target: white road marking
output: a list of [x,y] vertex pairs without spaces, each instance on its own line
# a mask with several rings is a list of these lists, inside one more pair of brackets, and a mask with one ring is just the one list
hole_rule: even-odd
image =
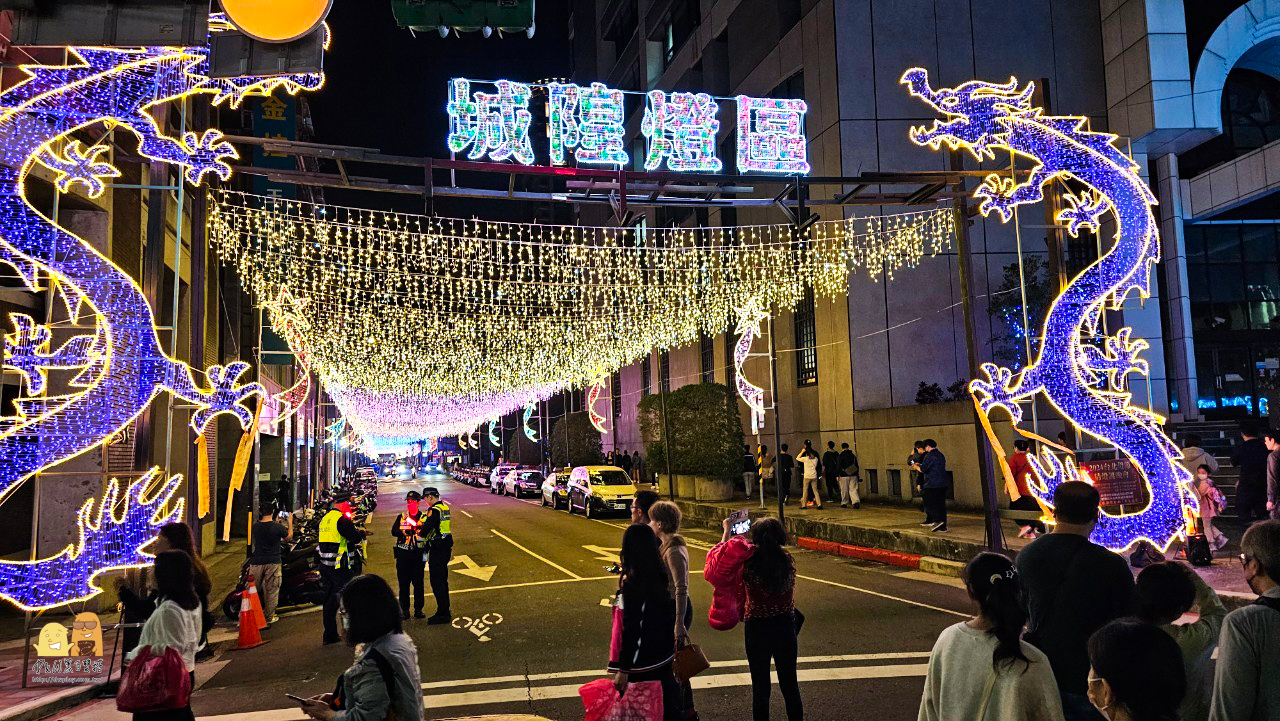
[[[607,580],[616,582],[617,576],[613,575],[604,576],[565,578],[478,587],[474,588],[450,589],[450,596],[461,594],[531,587],[556,584],[601,581]],[[322,611],[322,606],[314,605],[286,613],[279,614],[282,618],[314,613]],[[432,599],[435,595],[428,591],[425,596]],[[696,575],[702,571],[690,571]]]
[[583,548],[593,554],[595,559],[607,562],[614,563],[620,562],[620,548],[611,548],[592,545],[582,545]]
[[495,529],[490,529],[491,533],[501,538],[525,553],[568,575],[573,579],[582,581],[582,577],[546,558],[537,554],[506,536]]
[[974,614],[960,612],[892,595],[828,580],[797,574],[797,578],[837,587],[904,603],[964,618],[970,618]]
[[[494,677],[431,682],[421,684],[424,690],[468,686],[531,682],[595,676],[602,674],[601,669],[587,669],[576,671],[553,672],[524,675],[511,675]],[[895,652],[801,657],[797,660],[800,664],[819,663],[844,663],[866,661],[874,661],[926,659],[930,656],[930,651],[922,652]],[[721,668],[744,667],[748,665],[747,659],[716,661],[711,662],[711,668]]]
[[461,508],[456,509],[464,515],[469,518],[475,518],[472,514]]
[[[429,695],[424,695],[424,709],[431,709],[512,703],[527,704],[532,701],[574,698],[578,696],[579,683],[536,687],[518,686],[510,688]],[[798,681],[805,682],[890,678],[923,677],[927,671],[927,663],[865,666],[846,666],[819,668],[802,668],[797,672]],[[199,717],[204,721],[305,721],[306,717],[298,707]],[[703,689],[751,686],[750,673],[702,674],[691,680],[694,689]],[[531,675],[527,679],[545,679],[587,677],[605,678],[604,670]],[[503,682],[525,682],[525,676],[497,677]],[[441,682],[452,686],[469,685],[467,681]],[[912,658],[928,657],[927,653],[911,654]],[[746,661],[730,662],[736,665],[746,665]],[[856,657],[830,657],[839,659]]]
[[490,581],[497,567],[496,565],[486,566],[481,566],[474,561],[467,555],[457,555],[447,565],[462,564],[463,568],[451,570],[479,580],[486,583]]

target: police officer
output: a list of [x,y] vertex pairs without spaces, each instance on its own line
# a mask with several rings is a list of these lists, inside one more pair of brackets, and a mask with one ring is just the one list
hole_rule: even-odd
[[406,496],[406,512],[397,516],[392,526],[392,534],[396,540],[394,552],[399,588],[399,597],[402,619],[409,619],[409,590],[411,585],[414,590],[414,618],[425,618],[423,611],[425,601],[424,592],[424,579],[426,543],[421,534],[423,518],[419,506],[422,496],[417,490],[411,490]]
[[321,575],[325,585],[325,598],[323,606],[324,644],[337,643],[340,639],[336,624],[336,617],[341,590],[349,580],[359,573],[358,545],[362,543],[366,534],[357,528],[351,520],[350,493],[337,492],[331,502],[330,510],[321,518],[317,549]]
[[440,497],[439,491],[434,487],[423,488],[422,500],[429,505],[423,521],[420,534],[427,543],[427,556],[431,589],[437,604],[437,612],[427,619],[428,624],[434,625],[451,623],[451,615],[448,582],[448,565],[451,559],[453,544],[449,506]]

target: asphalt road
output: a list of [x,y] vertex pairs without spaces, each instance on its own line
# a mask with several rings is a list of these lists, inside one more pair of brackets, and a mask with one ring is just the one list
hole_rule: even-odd
[[[507,499],[436,475],[383,484],[378,509],[370,521],[369,570],[395,582],[390,525],[410,488],[439,486],[454,509],[455,556],[451,574],[453,625],[429,626],[422,620],[408,620],[406,628],[418,647],[427,719],[503,713],[530,713],[565,721],[583,717],[577,687],[602,675],[608,653],[611,619],[607,604],[617,580],[603,569],[613,561],[628,518],[592,519],[540,507],[537,499]],[[798,568],[797,605],[808,617],[800,639],[802,693],[808,719],[846,719],[854,708],[858,717],[889,721],[915,720],[928,652],[940,630],[968,616],[969,604],[962,589],[929,575],[794,549]],[[303,718],[284,693],[306,696],[331,690],[336,677],[352,662],[352,652],[341,644],[322,646],[318,608],[282,611],[283,619],[263,634],[268,644],[244,651],[231,650],[200,668],[193,706],[197,716],[222,721],[284,721]],[[750,716],[750,691],[741,630],[717,633],[705,625],[711,587],[696,576],[719,533],[689,528],[695,625],[692,634],[713,662],[713,668],[695,679],[697,707],[706,721],[737,721]],[[64,716],[70,719],[111,719],[106,701]],[[774,688],[773,718],[785,719],[781,698]],[[427,614],[434,612],[434,600],[428,595]],[[235,637],[231,627],[221,638]]]

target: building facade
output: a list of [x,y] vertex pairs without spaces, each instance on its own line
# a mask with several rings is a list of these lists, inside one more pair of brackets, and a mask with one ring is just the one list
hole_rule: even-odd
[[[946,170],[953,159],[909,142],[908,129],[934,119],[898,82],[906,68],[926,67],[935,86],[952,86],[970,79],[1035,81],[1035,102],[1052,113],[1085,116],[1092,129],[1114,132],[1139,162],[1159,200],[1165,257],[1150,299],[1131,298],[1105,321],[1149,340],[1150,378],[1133,382],[1134,401],[1177,422],[1260,413],[1280,351],[1272,320],[1280,310],[1273,190],[1280,181],[1280,139],[1277,46],[1268,19],[1280,14],[1280,2],[1183,3],[1177,0],[1102,0],[1098,3],[913,0],[580,0],[573,8],[575,80],[642,92],[653,89],[803,98],[808,104],[806,131],[812,175],[851,176],[866,172]],[[875,479],[871,492],[890,498],[910,497],[909,484],[888,481],[903,474],[912,439],[933,435],[955,461],[958,497],[977,505],[977,448],[967,400],[922,406],[921,383],[943,390],[969,377],[957,248],[886,277],[854,272],[844,296],[810,298],[777,316],[779,440],[773,439],[771,418],[757,438],[762,444],[852,442]],[[1023,208],[1010,223],[974,215],[970,224],[978,358],[1018,367],[1034,352],[1044,301],[1109,245],[1108,229],[1074,238],[1053,222],[1053,209],[1066,185],[1057,185],[1041,210]],[[669,374],[671,386],[707,380],[732,383],[731,338],[721,336],[633,363],[612,379],[614,428],[605,447],[641,448],[634,404]],[[772,209],[685,211],[649,211],[644,222],[659,225],[722,225],[786,222]],[[833,211],[828,205],[823,219],[860,214],[891,214],[912,208],[862,206]],[[1050,438],[1065,427],[1047,407],[1036,412],[1035,429]],[[768,385],[768,360],[753,357],[744,369],[757,384]],[[980,165],[965,156],[963,169],[1001,171],[1011,167],[1008,156]],[[627,119],[634,144],[642,149],[638,110]],[[734,144],[724,130],[720,158],[731,168]],[[813,187],[811,197],[848,192],[848,186]],[[1030,339],[1021,319],[1025,297]]]

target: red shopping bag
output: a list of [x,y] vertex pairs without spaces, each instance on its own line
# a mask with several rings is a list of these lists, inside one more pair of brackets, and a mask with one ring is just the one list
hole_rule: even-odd
[[622,613],[622,609],[614,606],[612,610],[612,621],[611,644],[609,659],[614,662],[619,661],[621,653],[623,620]]
[[175,648],[166,648],[161,655],[154,655],[150,646],[142,648],[137,656],[128,666],[117,696],[117,710],[123,712],[145,712],[178,709],[189,704],[191,690],[191,680],[180,653]]
[[584,685],[579,690],[585,709],[584,721],[662,721],[664,711],[661,685],[660,681],[647,681],[628,684],[625,695],[619,695],[610,679],[601,679]]

